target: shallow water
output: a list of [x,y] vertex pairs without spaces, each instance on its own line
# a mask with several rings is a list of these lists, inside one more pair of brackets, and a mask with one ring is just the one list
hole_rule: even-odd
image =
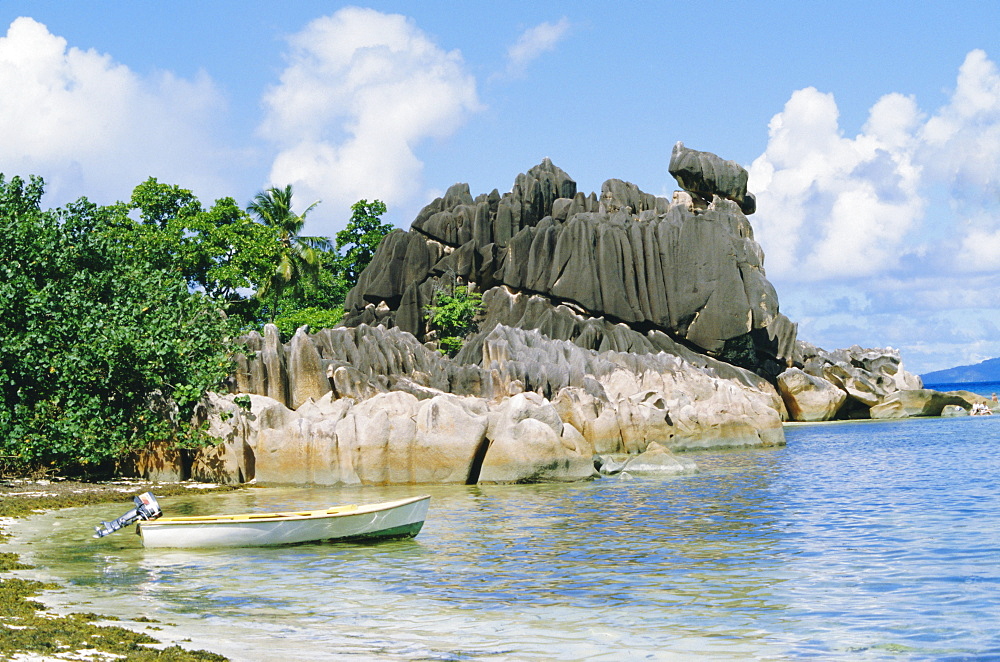
[[143,551],[136,536],[123,532],[99,541],[89,538],[93,524],[128,510],[128,502],[42,514],[19,524],[13,547],[39,566],[35,574],[63,580],[70,587],[46,598],[77,610],[156,619],[154,636],[220,652],[236,660],[351,659],[427,660],[818,659],[1000,659],[1000,416],[975,418],[843,423],[789,427],[783,449],[694,453],[700,474],[668,478],[608,478],[584,484],[556,485],[359,488],[272,488],[161,499],[167,515],[288,509],[347,502],[373,502],[422,492],[433,495],[428,521],[417,539],[369,545],[310,545],[287,548],[214,551]]

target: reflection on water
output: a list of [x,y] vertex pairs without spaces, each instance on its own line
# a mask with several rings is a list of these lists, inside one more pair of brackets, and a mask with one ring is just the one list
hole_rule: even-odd
[[337,659],[352,658],[461,660],[472,659],[780,659],[934,659],[1000,655],[1000,500],[998,496],[1000,419],[967,419],[801,426],[788,430],[788,448],[694,454],[702,473],[685,477],[614,479],[567,485],[340,488],[275,488],[161,499],[167,515],[300,509],[345,502],[372,502],[425,492],[433,495],[428,521],[417,539],[366,545],[307,545],[288,548],[180,551],[142,550],[138,538],[125,532],[97,541],[89,537],[93,522],[119,514],[112,505],[94,506],[38,516],[22,525],[15,544],[48,574],[71,584],[71,589],[52,598],[88,610],[128,617],[146,616],[171,625],[155,636],[190,637],[193,643],[240,660]]

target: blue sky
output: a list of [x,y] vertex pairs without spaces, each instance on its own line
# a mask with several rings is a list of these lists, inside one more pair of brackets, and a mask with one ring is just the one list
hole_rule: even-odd
[[855,344],[898,347],[909,370],[924,372],[1000,355],[1000,2],[810,2],[504,3],[384,2],[348,5],[332,2],[120,2],[78,3],[5,0],[0,6],[0,173],[45,176],[50,207],[84,196],[101,203],[125,198],[147,176],[189,188],[205,203],[226,195],[245,202],[267,185],[293,183],[301,207],[320,199],[307,231],[330,236],[345,224],[353,201],[380,197],[391,209],[386,219],[405,229],[421,206],[459,180],[477,193],[508,190],[517,174],[549,157],[589,193],[610,177],[631,181],[647,192],[668,196],[677,186],[666,170],[675,141],[745,164],[760,210],[751,219],[784,312],[800,324],[800,338],[829,349]]

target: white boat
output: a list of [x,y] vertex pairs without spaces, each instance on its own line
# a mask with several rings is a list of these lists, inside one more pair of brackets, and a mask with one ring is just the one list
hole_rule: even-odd
[[430,496],[420,496],[376,504],[339,506],[323,510],[208,516],[162,518],[139,521],[137,531],[145,548],[245,547],[268,546],[330,541],[351,541],[414,536],[421,530],[429,505]]

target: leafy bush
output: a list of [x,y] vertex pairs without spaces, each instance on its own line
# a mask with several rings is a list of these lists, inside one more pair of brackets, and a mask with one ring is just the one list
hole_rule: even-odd
[[[190,424],[195,407],[207,390],[219,388],[232,372],[231,358],[238,327],[251,328],[275,317],[287,340],[303,323],[313,332],[339,323],[345,294],[390,227],[377,217],[386,210],[380,201],[356,203],[347,233],[338,236],[338,248],[354,245],[344,257],[334,251],[329,238],[298,236],[305,214],[290,214],[291,188],[271,190],[271,201],[288,213],[269,224],[256,222],[230,198],[220,199],[207,211],[190,191],[149,179],[136,187],[129,201],[101,207],[83,198],[60,209],[41,210],[44,182],[38,177],[6,179],[0,176],[0,469],[20,471],[45,467],[85,472],[156,440],[183,446],[205,443],[206,435]],[[291,278],[288,265],[300,267],[302,278]],[[270,287],[272,296],[261,296]]]
[[203,435],[188,424],[195,405],[207,389],[218,387],[231,371],[230,326],[218,305],[201,293],[190,291],[182,270],[136,244],[138,222],[128,218],[125,206],[99,207],[83,199],[62,209],[41,211],[42,180],[0,177],[0,312],[0,455],[13,456],[21,467],[53,466],[71,470],[96,465],[153,441],[164,440],[182,444],[197,442]]
[[294,334],[298,328],[304,325],[308,327],[307,331],[311,333],[326,328],[333,328],[340,322],[344,314],[343,308],[326,309],[315,307],[301,309],[280,316],[274,321],[281,334],[282,341],[287,342]]
[[475,318],[482,308],[482,294],[469,292],[467,286],[456,286],[452,293],[443,290],[436,292],[433,303],[428,307],[427,319],[431,326],[437,331],[440,350],[453,357],[461,348],[466,337],[476,329]]

